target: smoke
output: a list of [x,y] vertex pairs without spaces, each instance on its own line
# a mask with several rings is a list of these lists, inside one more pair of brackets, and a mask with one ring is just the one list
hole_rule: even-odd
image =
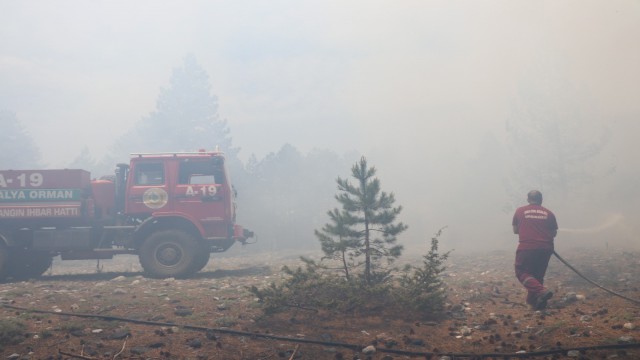
[[608,229],[620,224],[624,220],[624,215],[617,213],[608,215],[599,225],[591,227],[581,228],[560,228],[558,231],[562,233],[575,233],[580,234],[601,232]]

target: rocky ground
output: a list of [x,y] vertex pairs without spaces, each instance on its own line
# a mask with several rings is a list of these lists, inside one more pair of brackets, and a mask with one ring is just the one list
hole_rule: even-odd
[[[277,257],[272,254],[252,254],[248,252],[232,256],[214,256],[207,267],[193,278],[185,280],[144,278],[136,258],[125,256],[101,263],[80,261],[56,262],[49,273],[37,280],[0,284],[0,359],[339,359],[472,358],[471,354],[477,358],[507,358],[494,354],[517,355],[536,354],[537,359],[640,359],[640,348],[632,345],[640,340],[640,306],[595,288],[552,258],[546,284],[556,293],[545,312],[533,312],[524,305],[524,291],[513,275],[513,253],[499,252],[468,255],[453,254],[448,263],[445,279],[448,287],[449,304],[446,316],[438,322],[420,320],[419,314],[336,315],[307,309],[295,309],[273,316],[264,316],[256,298],[248,289],[252,284],[260,287],[281,279],[281,265],[300,265],[297,256]],[[631,251],[582,249],[572,254],[563,254],[566,260],[595,281],[633,299],[640,300],[640,253]],[[628,346],[624,348],[578,350],[602,345]]]

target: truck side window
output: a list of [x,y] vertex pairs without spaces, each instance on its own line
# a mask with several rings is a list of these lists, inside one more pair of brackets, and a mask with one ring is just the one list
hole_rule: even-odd
[[135,168],[135,177],[134,177],[136,185],[161,185],[165,183],[164,174],[164,167],[162,163],[138,163]]
[[185,160],[180,163],[179,172],[179,184],[222,184],[224,181],[223,171],[214,165],[208,160],[199,161],[189,160]]

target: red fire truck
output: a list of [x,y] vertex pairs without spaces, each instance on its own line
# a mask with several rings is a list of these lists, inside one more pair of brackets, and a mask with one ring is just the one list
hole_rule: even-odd
[[53,257],[59,255],[62,260],[97,259],[109,259],[118,254],[136,254],[146,274],[155,278],[186,277],[204,268],[212,252],[224,252],[236,242],[246,243],[254,234],[236,223],[235,191],[231,185],[222,152],[201,151],[186,153],[132,154],[129,164],[118,164],[114,175],[92,180],[89,171],[76,169],[38,170],[0,170],[0,278],[22,279],[42,275],[51,265]]

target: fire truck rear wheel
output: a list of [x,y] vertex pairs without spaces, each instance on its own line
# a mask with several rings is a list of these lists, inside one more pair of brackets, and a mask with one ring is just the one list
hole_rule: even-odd
[[45,272],[51,267],[52,261],[52,257],[48,252],[40,251],[28,251],[20,249],[10,251],[5,272],[7,275],[15,280],[25,280],[41,276]]
[[194,263],[194,273],[198,272],[204,268],[208,263],[210,258],[210,251],[208,246],[201,246],[201,248]]
[[198,253],[199,248],[198,243],[194,237],[186,232],[178,230],[163,230],[154,233],[145,240],[140,249],[139,257],[141,265],[147,274],[151,277],[157,278],[180,277],[185,277],[195,273],[194,268]]

